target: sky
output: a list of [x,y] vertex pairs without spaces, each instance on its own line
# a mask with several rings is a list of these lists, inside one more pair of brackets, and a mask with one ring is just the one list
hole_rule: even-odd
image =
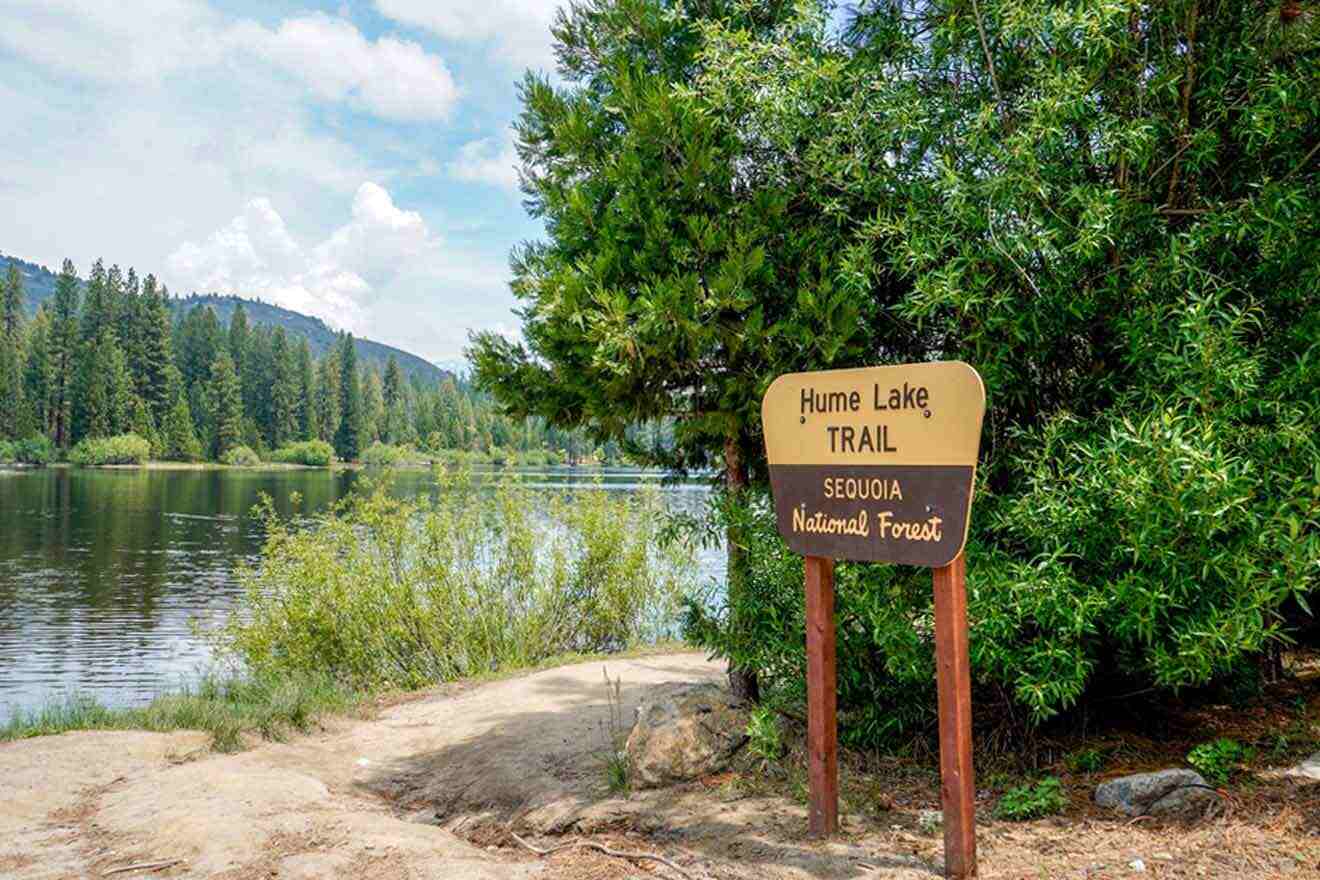
[[516,85],[527,68],[548,71],[554,66],[548,29],[558,0],[352,0],[0,0],[0,205],[0,251],[57,269],[69,257],[82,275],[96,258],[159,276],[175,294],[218,292],[261,299],[322,318],[330,324],[448,365],[460,358],[470,330],[517,333],[507,260],[511,247],[542,232],[522,207],[509,128],[518,111]]

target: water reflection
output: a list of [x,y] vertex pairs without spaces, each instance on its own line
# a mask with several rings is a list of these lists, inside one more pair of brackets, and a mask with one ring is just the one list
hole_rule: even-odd
[[[37,706],[50,694],[74,690],[91,694],[111,705],[139,704],[195,675],[209,661],[206,649],[194,633],[192,622],[214,620],[230,607],[238,590],[232,572],[239,562],[256,558],[262,529],[250,510],[264,492],[282,514],[292,513],[294,492],[301,496],[303,511],[321,510],[349,492],[361,476],[356,471],[98,470],[53,468],[48,470],[0,473],[0,719],[14,709]],[[620,469],[586,470],[548,468],[520,472],[528,486],[550,490],[593,489],[628,492],[655,485],[672,508],[693,511],[701,507],[708,489],[701,483],[664,484],[659,474]],[[403,496],[435,491],[436,483],[427,471],[398,473],[392,489]],[[703,573],[718,577],[721,563],[718,549],[702,553]],[[498,472],[477,475],[487,481],[503,478]]]

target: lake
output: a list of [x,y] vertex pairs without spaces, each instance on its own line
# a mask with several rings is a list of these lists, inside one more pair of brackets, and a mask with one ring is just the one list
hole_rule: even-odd
[[[221,617],[237,597],[236,565],[255,560],[263,537],[262,525],[250,512],[264,492],[283,515],[293,512],[292,494],[301,495],[303,511],[319,511],[351,491],[364,472],[346,469],[328,470],[111,470],[59,468],[0,472],[0,721],[15,710],[35,708],[55,695],[80,692],[111,706],[137,705],[198,676],[209,664],[208,650],[195,629]],[[670,509],[697,512],[705,502],[709,487],[699,482],[664,484],[660,473],[623,469],[550,468],[517,472],[527,485],[553,491],[584,489],[626,493],[657,485]],[[432,473],[418,470],[397,473],[393,491],[405,495],[436,491]],[[715,547],[700,554],[703,579],[722,575],[722,551]],[[507,478],[501,471],[478,472],[484,482]]]

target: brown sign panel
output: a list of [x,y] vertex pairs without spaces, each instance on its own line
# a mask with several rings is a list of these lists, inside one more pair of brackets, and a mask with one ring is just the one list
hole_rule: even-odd
[[792,374],[779,377],[766,392],[762,408],[770,475],[780,533],[795,552],[807,556],[899,563],[936,567],[951,563],[965,545],[985,400],[983,383],[974,369],[962,362],[933,362],[895,366]]

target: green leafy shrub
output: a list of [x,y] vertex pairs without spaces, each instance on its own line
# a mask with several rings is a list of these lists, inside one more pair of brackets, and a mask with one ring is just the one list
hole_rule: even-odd
[[14,449],[14,443],[8,441],[0,440],[0,463],[14,462],[16,459]]
[[1060,813],[1066,808],[1068,801],[1061,782],[1057,777],[1047,777],[1034,784],[1029,784],[1013,788],[1003,794],[996,805],[994,815],[998,818],[1014,821],[1026,821]]
[[221,462],[226,465],[231,466],[253,467],[261,464],[261,460],[257,453],[245,445],[238,445],[227,450],[221,457]]
[[780,726],[776,712],[767,706],[757,706],[750,714],[747,730],[749,753],[763,761],[767,765],[779,760],[783,756],[784,748]]
[[1187,760],[1207,781],[1217,785],[1225,785],[1244,762],[1250,760],[1251,750],[1231,738],[1220,738],[1197,746],[1187,754]]
[[1095,773],[1102,769],[1105,763],[1105,755],[1101,750],[1094,748],[1084,748],[1070,754],[1067,759],[1067,766],[1073,773]]
[[150,441],[134,434],[124,434],[108,437],[83,439],[69,451],[69,461],[80,466],[91,466],[141,464],[149,460],[151,452]]
[[614,651],[671,635],[679,595],[691,587],[694,571],[691,550],[659,539],[660,501],[655,494],[627,500],[593,489],[567,496],[534,492],[515,480],[503,480],[494,490],[477,488],[466,474],[441,473],[437,495],[405,501],[392,498],[381,486],[308,524],[293,525],[271,517],[260,563],[240,574],[245,596],[216,637],[219,649],[262,676],[323,670],[355,684],[410,687],[535,663],[567,653]]
[[361,454],[361,464],[370,467],[392,467],[402,465],[414,460],[421,460],[408,447],[384,444],[376,441]]
[[316,467],[325,467],[330,465],[335,461],[333,448],[329,443],[319,440],[310,440],[287,445],[274,451],[270,456],[271,461],[280,463],[295,464]]
[[44,435],[34,435],[27,438],[15,441],[11,444],[13,460],[23,464],[38,465],[47,465],[55,459],[55,448],[50,439]]

